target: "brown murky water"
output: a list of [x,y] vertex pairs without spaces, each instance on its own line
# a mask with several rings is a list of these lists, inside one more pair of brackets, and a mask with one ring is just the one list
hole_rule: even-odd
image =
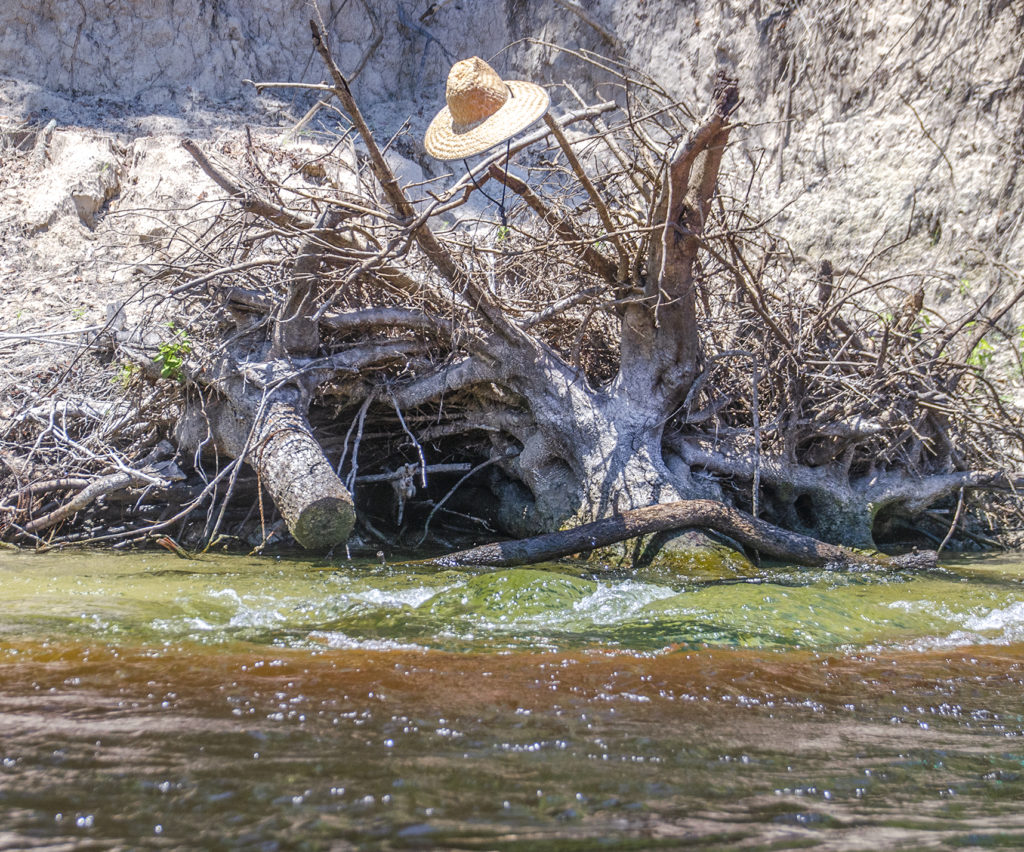
[[766,569],[755,576],[697,583],[664,575],[612,576],[520,570],[492,574],[229,558],[190,563],[154,555],[121,556],[78,554],[59,557],[0,556],[0,849],[129,849],[829,849],[1024,848],[1024,565],[1018,560],[974,560],[931,574],[907,575]]

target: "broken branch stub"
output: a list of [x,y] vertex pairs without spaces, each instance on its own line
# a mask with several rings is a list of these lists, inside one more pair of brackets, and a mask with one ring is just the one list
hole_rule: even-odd
[[311,357],[316,355],[320,346],[320,340],[318,324],[313,317],[314,298],[318,269],[324,255],[322,237],[330,234],[344,217],[343,211],[336,207],[330,207],[322,214],[316,228],[306,240],[293,266],[292,277],[285,302],[282,306],[274,328],[271,355],[275,357]]
[[682,401],[696,375],[700,351],[700,335],[697,322],[695,266],[718,177],[719,169],[732,127],[728,122],[739,101],[737,82],[720,75],[711,108],[701,124],[675,150],[666,164],[665,177],[651,217],[656,227],[649,251],[643,299],[627,306],[622,327],[620,385],[635,389],[640,397],[665,397],[670,408]]

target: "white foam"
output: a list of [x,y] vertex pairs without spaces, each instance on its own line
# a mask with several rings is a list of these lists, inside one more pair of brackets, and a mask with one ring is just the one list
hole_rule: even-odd
[[370,589],[360,592],[346,595],[349,600],[373,604],[379,606],[393,608],[416,608],[437,595],[445,589],[426,587],[412,587],[400,590],[378,589]]
[[599,582],[594,592],[574,603],[573,608],[578,615],[587,617],[595,624],[613,624],[627,620],[652,602],[677,595],[678,592],[667,587],[631,580],[616,583]]
[[968,630],[985,631],[1002,631],[1008,638],[1019,638],[1024,632],[1024,601],[1018,601],[1003,609],[991,609],[984,616],[975,615],[966,619],[964,625]]
[[397,650],[424,650],[423,646],[415,644],[398,642],[394,640],[380,639],[359,639],[339,631],[313,631],[307,637],[318,646],[324,646],[334,649],[353,649],[378,651]]
[[[907,647],[916,650],[936,650],[973,645],[1007,645],[1024,641],[1024,601],[1018,601],[1004,608],[992,608],[981,614],[969,615],[963,618],[961,627],[943,636],[923,637],[908,643]],[[945,615],[953,621],[953,615]]]
[[228,627],[265,627],[276,626],[286,621],[285,616],[274,607],[276,600],[267,596],[253,601],[242,598],[232,587],[211,592],[209,597],[225,599],[237,606],[236,612],[229,618]]

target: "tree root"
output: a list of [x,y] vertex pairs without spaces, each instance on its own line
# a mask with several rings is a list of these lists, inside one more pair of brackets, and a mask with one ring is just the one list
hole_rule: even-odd
[[[251,495],[268,495],[300,546],[324,551],[346,540],[356,519],[353,484],[391,484],[362,491],[363,530],[385,542],[414,540],[405,533],[435,517],[457,490],[464,509],[491,492],[499,505],[472,518],[474,537],[492,521],[512,536],[559,528],[567,519],[612,517],[573,530],[454,553],[445,562],[502,566],[549,560],[647,534],[695,527],[714,530],[767,557],[805,565],[934,566],[935,553],[892,559],[849,548],[872,547],[876,536],[977,537],[969,526],[976,517],[995,529],[984,504],[966,499],[977,489],[1020,493],[1024,474],[971,469],[1024,470],[1024,430],[1009,387],[986,371],[982,336],[1024,297],[1020,288],[988,318],[988,301],[959,321],[930,323],[918,288],[895,314],[866,306],[895,305],[900,275],[874,280],[864,270],[896,246],[879,247],[860,268],[835,272],[823,261],[814,283],[796,273],[796,258],[749,196],[758,176],[733,174],[715,195],[722,153],[732,132],[738,89],[723,78],[702,120],[641,75],[619,74],[627,96],[555,118],[495,151],[438,195],[425,183],[401,186],[388,148],[377,143],[316,23],[312,39],[333,83],[310,88],[337,97],[363,142],[358,157],[343,135],[328,149],[292,153],[248,140],[243,168],[217,166],[189,139],[182,146],[232,202],[207,223],[176,225],[167,245],[189,244],[114,312],[106,326],[0,335],[4,347],[84,340],[56,383],[27,352],[0,395],[0,531],[45,548],[83,540],[82,533],[50,537],[58,524],[109,525],[84,541],[143,540],[206,510],[188,544],[207,545],[230,523],[245,537],[256,511],[267,540],[263,501],[238,506]],[[458,210],[490,178],[523,200],[497,222],[453,233],[452,224],[478,215]],[[129,462],[172,428],[181,460],[201,481],[176,486],[157,468]],[[443,498],[439,482],[428,492],[426,472],[465,474]],[[116,376],[72,369],[90,349]],[[589,118],[599,135],[571,141],[562,129]],[[509,157],[543,141],[539,156],[508,174]],[[925,513],[957,500],[957,514]],[[592,156],[598,138],[614,156]],[[599,117],[622,109],[611,130]],[[1024,517],[1019,501],[1001,517]],[[559,1],[580,16],[578,0]],[[754,506],[752,517],[727,506]]]
[[571,529],[515,541],[492,543],[457,552],[435,560],[438,564],[507,567],[552,560],[609,545],[641,535],[692,528],[701,528],[721,533],[769,558],[811,567],[833,566],[846,568],[860,566],[887,568],[933,568],[937,563],[937,554],[930,550],[893,557],[856,551],[782,529],[725,504],[709,500],[682,500],[632,510]]

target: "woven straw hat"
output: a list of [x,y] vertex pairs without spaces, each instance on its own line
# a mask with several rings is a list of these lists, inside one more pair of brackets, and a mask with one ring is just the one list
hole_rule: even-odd
[[446,106],[435,116],[425,135],[424,145],[430,155],[440,160],[457,160],[481,153],[518,133],[543,116],[549,106],[549,97],[546,91],[536,84],[519,81],[503,81],[487,63],[477,56],[455,63],[449,74],[446,89]]

